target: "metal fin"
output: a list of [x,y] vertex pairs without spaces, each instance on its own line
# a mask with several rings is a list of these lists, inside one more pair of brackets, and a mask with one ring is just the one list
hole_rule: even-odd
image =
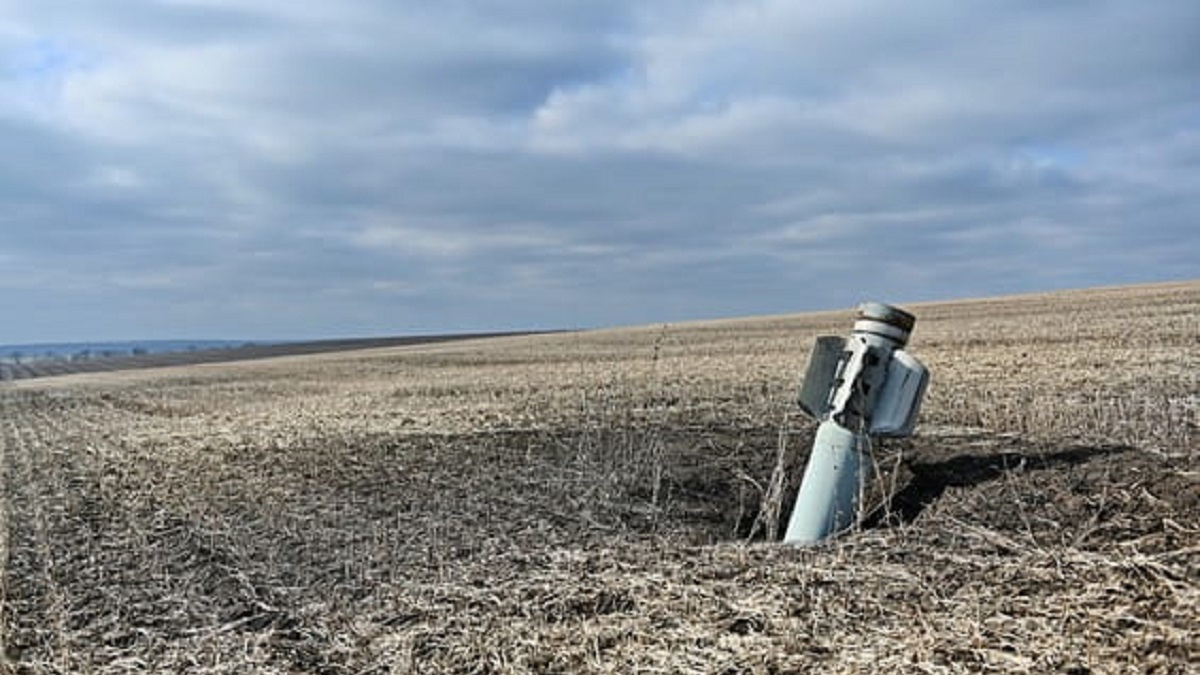
[[819,336],[814,345],[799,395],[799,404],[803,411],[816,419],[822,419],[829,410],[832,386],[836,373],[838,364],[846,345],[846,339],[838,336]]

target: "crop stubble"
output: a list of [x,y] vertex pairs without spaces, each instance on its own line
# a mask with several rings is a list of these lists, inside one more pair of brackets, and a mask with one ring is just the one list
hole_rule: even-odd
[[[920,319],[911,349],[930,366],[935,378],[918,438],[875,448],[880,467],[865,528],[828,546],[798,552],[762,540],[766,516],[785,516],[814,427],[793,409],[796,380],[814,335],[846,332],[849,312],[511,338],[231,365],[87,376],[10,384],[0,394],[7,559],[2,583],[4,668],[13,672],[804,672],[1185,672],[1194,667],[1200,577],[1196,435],[1200,363],[1200,283],[1187,283],[914,306]],[[783,499],[776,515],[761,509],[773,478]]]

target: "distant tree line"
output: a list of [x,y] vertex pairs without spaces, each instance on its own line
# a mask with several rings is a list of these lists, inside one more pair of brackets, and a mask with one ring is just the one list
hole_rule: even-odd
[[[106,349],[95,350],[87,348],[68,353],[52,351],[38,352],[26,352],[15,350],[0,358],[0,362],[6,362],[18,365],[39,361],[68,362],[78,362],[101,358],[112,358],[124,356],[138,356],[150,354],[145,347],[135,347],[128,350]],[[189,346],[189,350],[195,350],[194,346]]]

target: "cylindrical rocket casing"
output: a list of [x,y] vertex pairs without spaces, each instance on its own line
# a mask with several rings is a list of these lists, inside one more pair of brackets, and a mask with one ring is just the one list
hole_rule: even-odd
[[870,460],[859,446],[859,439],[854,433],[831,420],[826,420],[819,425],[810,457],[784,539],[787,544],[806,544],[818,542],[833,534],[851,527],[857,518],[859,501],[864,475]]

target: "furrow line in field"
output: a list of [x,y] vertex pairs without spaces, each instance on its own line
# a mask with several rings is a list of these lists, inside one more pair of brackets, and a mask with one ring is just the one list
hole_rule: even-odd
[[29,665],[38,664],[52,672],[69,672],[67,646],[64,641],[66,630],[66,601],[56,577],[56,565],[50,539],[50,504],[63,496],[56,493],[48,463],[50,453],[46,431],[39,426],[50,422],[43,416],[29,409],[36,401],[21,401],[15,412],[10,406],[8,421],[12,442],[6,454],[6,470],[9,479],[10,519],[8,562],[9,581],[6,614],[9,653]]
[[31,455],[42,525],[39,530],[39,549],[47,562],[45,576],[47,582],[49,623],[54,626],[54,661],[62,672],[78,671],[79,649],[72,635],[82,588],[74,582],[79,571],[76,553],[80,548],[90,550],[89,530],[79,519],[81,503],[93,497],[91,487],[84,478],[90,468],[91,455],[85,451],[76,434],[75,417],[78,411],[77,398],[56,399],[53,409],[37,406],[30,410],[31,423],[26,427],[35,439],[35,452]]
[[15,424],[12,419],[12,406],[10,396],[0,393],[0,420],[4,420],[0,429],[0,672],[8,673],[12,670],[7,658],[8,650],[9,621],[8,599],[9,556],[9,539],[10,497],[12,486],[9,479],[8,458],[13,449],[12,436],[15,429]]

